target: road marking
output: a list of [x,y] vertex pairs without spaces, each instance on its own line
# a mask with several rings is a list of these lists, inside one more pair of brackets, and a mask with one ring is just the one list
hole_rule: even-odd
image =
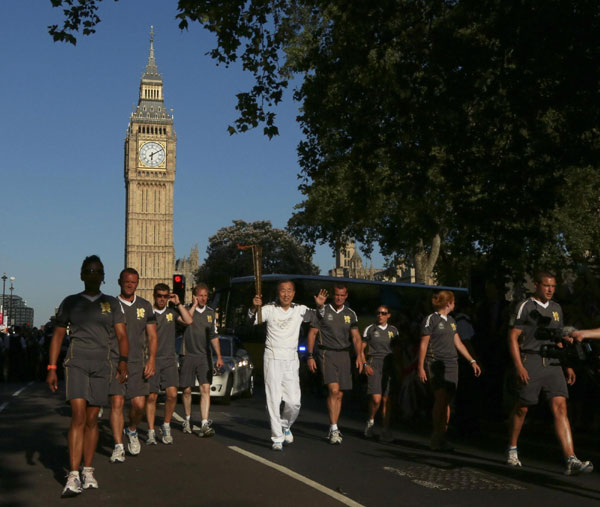
[[16,391],[11,395],[14,397],[16,397],[20,395],[25,389],[33,384],[33,381],[32,381],[27,384],[27,385]]
[[236,446],[229,446],[230,449],[258,462],[270,467],[303,483],[333,498],[346,505],[354,507],[361,507],[363,505],[306,477],[299,474],[288,468],[275,463]]
[[0,405],[0,412],[1,412],[10,404],[7,402],[5,402]]

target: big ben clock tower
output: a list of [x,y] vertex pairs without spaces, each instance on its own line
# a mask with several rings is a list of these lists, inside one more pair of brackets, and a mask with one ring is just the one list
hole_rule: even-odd
[[176,159],[176,137],[172,115],[165,110],[163,95],[163,82],[155,61],[153,42],[153,28],[151,27],[149,59],[140,83],[138,106],[131,115],[125,141],[125,151],[124,172],[126,192],[126,217],[125,266],[137,269],[140,275],[137,295],[152,301],[153,286],[158,283],[170,284],[175,262],[173,242],[173,202]]

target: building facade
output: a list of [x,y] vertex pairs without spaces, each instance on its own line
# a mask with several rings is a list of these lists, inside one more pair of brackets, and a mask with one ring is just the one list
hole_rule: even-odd
[[176,259],[175,272],[184,275],[186,280],[185,303],[192,302],[192,291],[195,285],[195,277],[199,267],[199,252],[198,247],[196,244],[191,250],[189,257],[185,257],[181,259]]
[[[20,296],[14,295],[5,295],[0,306],[2,309],[3,318],[5,326],[26,326],[33,327],[34,321],[34,309],[27,306],[27,303]],[[2,295],[0,293],[0,299],[2,299]]]
[[158,283],[171,284],[175,261],[173,237],[173,203],[176,166],[176,136],[172,114],[167,111],[164,104],[163,81],[156,64],[153,45],[154,37],[151,29],[149,58],[140,83],[138,104],[135,112],[131,113],[125,141],[124,171],[126,196],[125,266],[134,268],[141,274],[137,293],[142,297],[152,301],[153,286]]

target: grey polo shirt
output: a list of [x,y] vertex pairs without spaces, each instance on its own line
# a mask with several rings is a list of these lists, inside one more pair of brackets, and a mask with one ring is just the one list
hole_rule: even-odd
[[455,320],[450,316],[443,316],[436,312],[426,317],[423,322],[421,328],[421,336],[429,335],[430,339],[427,352],[427,357],[432,360],[453,361],[457,360],[457,351],[454,345],[454,337],[457,332],[457,326]]
[[392,353],[392,347],[399,336],[398,329],[389,324],[384,327],[377,324],[371,324],[363,331],[363,342],[367,343],[369,348],[369,357],[376,358],[383,358]]
[[352,310],[344,305],[341,309],[337,311],[329,304],[317,311],[317,319],[311,322],[311,327],[319,329],[317,344],[323,348],[340,350],[349,348],[352,343],[351,333],[350,332],[352,328],[358,328],[358,321],[356,313]]
[[161,311],[153,308],[157,324],[158,345],[157,352],[157,358],[166,359],[171,359],[176,357],[176,322],[180,314],[174,309],[167,306]]
[[562,309],[559,304],[551,300],[543,303],[532,297],[519,304],[511,319],[511,327],[522,331],[519,341],[521,350],[534,351],[539,351],[543,344],[552,343],[552,340],[538,340],[535,336],[537,328],[540,327],[539,323],[540,317],[548,322],[547,327],[551,329],[563,330],[563,314]]
[[210,341],[217,337],[215,311],[206,305],[203,309],[196,308],[193,314],[193,320],[192,324],[188,325],[184,333],[182,351],[182,355],[196,355],[209,356],[211,353]]
[[56,326],[70,329],[70,345],[67,357],[97,360],[104,360],[109,359],[111,342],[111,338],[114,334],[114,324],[125,323],[125,314],[119,302],[116,298],[101,293],[93,298],[80,293],[71,295],[64,299],[59,308],[56,318]]

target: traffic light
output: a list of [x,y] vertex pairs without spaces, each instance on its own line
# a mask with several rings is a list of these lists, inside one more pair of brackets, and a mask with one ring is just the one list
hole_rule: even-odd
[[185,276],[181,274],[173,274],[173,293],[177,294],[181,303],[184,304],[185,294]]

